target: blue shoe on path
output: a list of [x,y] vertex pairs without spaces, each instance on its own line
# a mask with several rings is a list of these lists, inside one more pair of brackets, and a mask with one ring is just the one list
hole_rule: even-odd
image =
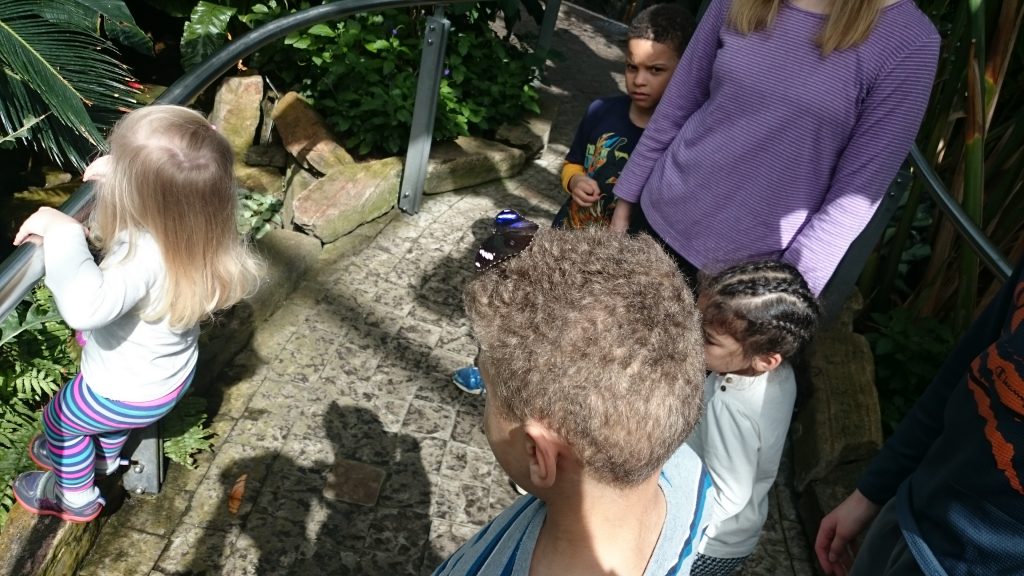
[[481,394],[484,390],[484,385],[479,370],[476,366],[469,366],[458,369],[452,374],[452,380],[455,385],[462,390],[470,394]]
[[56,484],[56,478],[52,472],[33,471],[23,473],[14,480],[14,492],[17,502],[28,511],[38,515],[51,515],[70,522],[88,522],[96,518],[101,512],[106,501],[101,497],[81,506],[73,506],[67,503],[60,497],[59,490]]

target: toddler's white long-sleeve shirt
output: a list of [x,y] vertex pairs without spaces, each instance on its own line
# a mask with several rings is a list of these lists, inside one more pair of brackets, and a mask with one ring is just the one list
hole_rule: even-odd
[[705,385],[705,413],[687,442],[703,460],[710,472],[716,491],[712,521],[698,549],[701,554],[721,558],[735,558],[748,555],[754,550],[768,513],[768,493],[775,481],[796,397],[796,385],[793,371],[786,362],[774,370],[753,377],[714,373],[707,377]]
[[195,366],[198,356],[198,325],[184,331],[174,331],[165,320],[147,322],[140,317],[162,289],[166,274],[160,248],[150,234],[138,233],[131,251],[126,238],[119,239],[98,266],[89,251],[82,227],[68,223],[53,226],[44,239],[45,284],[52,290],[59,312],[72,329],[81,330],[88,344],[83,348],[81,371],[87,383],[96,393],[113,400],[143,402],[160,398],[179,386]]

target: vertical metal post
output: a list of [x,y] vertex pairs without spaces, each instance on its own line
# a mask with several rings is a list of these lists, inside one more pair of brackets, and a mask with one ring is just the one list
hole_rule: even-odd
[[129,458],[129,467],[123,478],[123,485],[126,490],[135,494],[158,494],[164,477],[164,459],[162,449],[162,441],[159,434],[159,423],[155,423],[143,429],[134,430],[124,451],[131,454]]
[[547,0],[545,4],[545,9],[543,17],[539,36],[537,52],[545,58],[550,48],[553,32],[556,24],[561,4],[561,0]]
[[421,205],[436,113],[446,45],[450,22],[444,17],[443,6],[438,5],[435,9],[434,15],[427,18],[416,95],[409,140],[409,146],[405,161],[398,204],[401,210],[409,214],[417,213]]

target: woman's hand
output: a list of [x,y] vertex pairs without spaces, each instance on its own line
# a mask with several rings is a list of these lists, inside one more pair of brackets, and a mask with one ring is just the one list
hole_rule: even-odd
[[574,202],[580,206],[585,207],[592,206],[600,198],[600,191],[598,183],[594,180],[582,174],[576,174],[569,180],[568,185],[569,192]]
[[13,241],[13,245],[19,245],[26,241],[39,245],[48,232],[54,226],[69,224],[81,227],[80,223],[70,216],[50,207],[42,207],[26,219],[18,231]]
[[621,233],[626,233],[629,227],[631,211],[633,205],[621,199],[617,200],[610,224],[610,228],[614,231]]
[[824,572],[829,575],[836,574],[844,576],[850,571],[854,557],[849,544],[873,521],[881,508],[856,489],[849,497],[822,519],[815,542],[815,552]]

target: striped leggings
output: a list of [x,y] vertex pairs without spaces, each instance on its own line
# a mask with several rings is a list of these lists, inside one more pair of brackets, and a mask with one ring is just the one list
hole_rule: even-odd
[[54,467],[57,484],[63,492],[79,492],[93,489],[94,460],[98,458],[110,463],[117,460],[131,430],[148,426],[167,414],[188,389],[194,374],[194,369],[180,386],[159,399],[143,402],[123,402],[102,397],[90,390],[81,373],[60,389],[47,406],[43,414],[44,432]]

